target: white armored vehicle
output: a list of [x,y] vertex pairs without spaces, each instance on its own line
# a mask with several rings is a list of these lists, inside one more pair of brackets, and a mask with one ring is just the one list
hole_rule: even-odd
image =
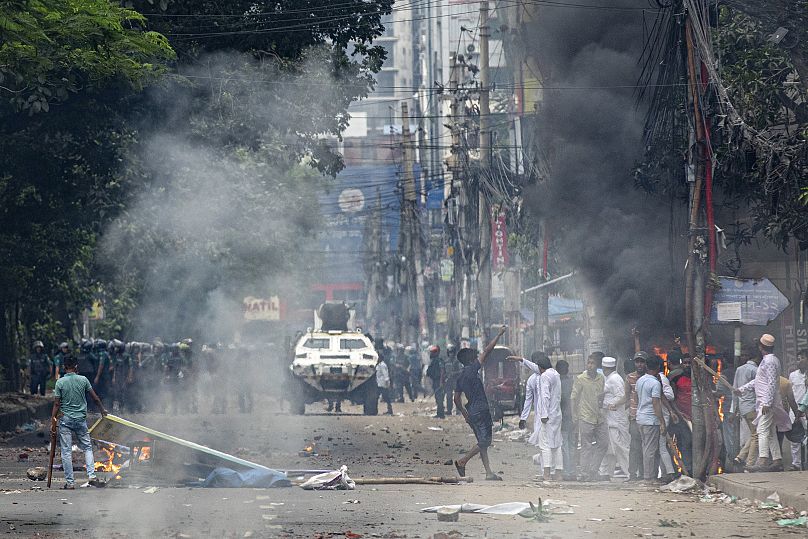
[[290,366],[292,385],[287,393],[292,404],[292,413],[305,414],[305,404],[327,399],[334,401],[345,399],[363,403],[365,415],[376,415],[378,408],[378,389],[375,376],[378,355],[371,340],[358,330],[349,329],[351,316],[348,306],[342,303],[324,303],[315,314],[315,327],[300,336],[295,343],[293,360]]

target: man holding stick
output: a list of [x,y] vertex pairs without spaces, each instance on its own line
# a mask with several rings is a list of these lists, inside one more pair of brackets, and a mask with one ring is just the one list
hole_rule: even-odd
[[[488,455],[488,448],[491,444],[493,423],[490,413],[489,406],[482,381],[479,376],[479,371],[503,334],[508,326],[503,326],[497,335],[486,347],[479,357],[476,349],[464,348],[458,352],[458,359],[464,366],[457,382],[454,394],[454,401],[455,405],[474,432],[477,443],[467,454],[454,463],[460,476],[465,477],[465,467],[469,460],[479,453],[486,472],[486,480],[501,481],[501,478],[491,471]],[[464,405],[461,400],[464,393],[468,402]]]
[[[87,405],[86,394],[88,393],[98,407],[103,417],[107,415],[107,411],[86,377],[77,374],[78,362],[74,356],[66,356],[64,364],[65,374],[57,380],[54,392],[55,399],[52,411],[51,427],[54,431],[58,423],[58,433],[60,442],[62,463],[66,482],[64,489],[69,490],[75,490],[75,484],[72,461],[72,444],[74,435],[78,446],[84,453],[89,485],[99,486],[100,482],[96,478],[94,467],[94,457],[87,425]],[[63,416],[57,420],[60,411]]]

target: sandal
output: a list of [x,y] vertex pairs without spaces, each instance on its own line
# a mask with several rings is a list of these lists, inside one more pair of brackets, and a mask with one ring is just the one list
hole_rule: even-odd
[[486,475],[485,479],[491,481],[502,481],[503,479],[499,476],[493,473],[489,475]]
[[454,464],[460,477],[465,477],[466,473],[465,472],[465,465],[460,465],[458,461],[454,460]]
[[75,484],[71,483],[70,484],[66,484],[61,488],[64,490],[75,490]]

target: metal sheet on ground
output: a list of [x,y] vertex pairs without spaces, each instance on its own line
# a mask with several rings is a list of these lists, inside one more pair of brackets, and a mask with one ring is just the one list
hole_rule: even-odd
[[255,463],[158,431],[110,414],[96,421],[90,429],[90,435],[94,439],[126,446],[134,441],[151,440],[156,440],[160,442],[162,452],[166,452],[165,443],[172,445],[178,449],[189,450],[200,453],[200,459],[214,463],[218,466],[223,466],[235,469],[248,469],[271,470],[268,467]]

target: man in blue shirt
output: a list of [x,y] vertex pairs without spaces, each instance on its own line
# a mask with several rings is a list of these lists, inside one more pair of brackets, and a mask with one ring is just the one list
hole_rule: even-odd
[[[460,476],[465,477],[465,467],[469,460],[479,453],[486,472],[486,479],[498,481],[502,479],[491,471],[487,452],[492,440],[492,428],[493,424],[483,384],[479,376],[479,371],[507,328],[503,326],[497,335],[486,347],[479,357],[476,349],[464,348],[458,352],[458,360],[465,366],[458,379],[454,393],[454,401],[455,405],[474,432],[477,443],[467,454],[454,463]],[[462,397],[465,393],[467,402],[465,406],[462,401]]]
[[60,411],[63,415],[58,421],[58,429],[61,451],[61,456],[66,482],[64,489],[71,490],[75,489],[75,484],[72,461],[72,449],[73,435],[76,439],[76,445],[84,452],[89,484],[95,486],[99,484],[95,474],[94,465],[95,461],[87,425],[87,403],[86,396],[88,392],[103,416],[107,416],[107,411],[86,377],[77,374],[78,363],[75,356],[67,356],[64,361],[65,374],[57,380],[54,392],[55,399],[52,411],[51,428],[53,432],[57,427],[57,418]]
[[650,356],[646,361],[646,374],[639,378],[636,385],[636,390],[638,397],[638,404],[636,420],[642,438],[643,477],[645,481],[653,481],[656,477],[656,467],[660,436],[664,436],[666,427],[663,416],[661,400],[662,386],[657,377],[661,365],[658,356]]

